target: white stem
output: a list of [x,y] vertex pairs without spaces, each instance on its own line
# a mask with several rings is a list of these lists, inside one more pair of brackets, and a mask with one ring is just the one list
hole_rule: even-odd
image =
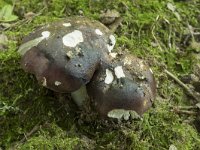
[[80,107],[82,107],[83,103],[88,99],[88,94],[87,93],[86,86],[85,85],[81,86],[77,91],[71,93],[71,95],[75,103]]

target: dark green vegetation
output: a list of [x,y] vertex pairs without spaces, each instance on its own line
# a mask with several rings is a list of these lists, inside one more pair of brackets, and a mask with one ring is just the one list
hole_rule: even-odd
[[[194,105],[191,97],[188,97],[183,89],[163,72],[164,67],[177,76],[191,73],[193,66],[198,61],[193,57],[199,50],[200,36],[192,36],[189,29],[189,25],[195,29],[200,27],[200,0],[166,0],[162,1],[158,0],[118,0],[114,1],[102,0],[53,0],[49,1],[45,0],[23,0],[15,2],[14,13],[19,19],[9,23],[14,25],[2,32],[7,35],[9,40],[7,46],[6,51],[0,51],[0,149],[16,148],[17,149],[121,149],[153,149],[158,150],[169,149],[170,145],[173,145],[179,149],[200,149],[200,135],[195,128],[200,126],[196,120],[199,119],[194,115],[178,114],[172,111],[174,106],[185,106]],[[85,16],[94,19],[99,19],[100,15],[100,11],[105,9],[115,9],[119,11],[124,20],[115,33],[117,38],[117,48],[128,49],[135,55],[144,59],[149,63],[156,77],[158,84],[158,92],[154,107],[144,115],[143,120],[137,120],[130,123],[121,124],[117,125],[116,123],[99,121],[80,113],[74,104],[69,101],[69,95],[64,95],[60,96],[40,86],[32,75],[25,73],[20,67],[19,63],[20,57],[16,52],[21,42],[22,37],[29,33],[36,27],[70,15],[80,15],[80,9]],[[11,0],[0,1],[0,9],[7,4],[13,4]],[[35,12],[31,19],[25,19],[23,15],[29,12]],[[174,12],[172,6],[176,6]]]

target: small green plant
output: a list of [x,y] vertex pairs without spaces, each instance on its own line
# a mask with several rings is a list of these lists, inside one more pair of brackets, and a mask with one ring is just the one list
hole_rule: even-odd
[[9,22],[16,21],[18,18],[18,16],[14,15],[13,12],[13,6],[12,6],[8,4],[4,6],[0,11],[0,22]]

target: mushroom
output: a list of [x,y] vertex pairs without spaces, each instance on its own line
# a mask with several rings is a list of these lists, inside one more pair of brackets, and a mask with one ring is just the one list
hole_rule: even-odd
[[[44,86],[48,88],[57,92],[70,93],[76,98],[79,93],[77,93],[77,90],[84,86],[89,82],[100,63],[100,61],[107,61],[109,51],[113,48],[113,44],[110,40],[109,36],[113,38],[110,34],[108,29],[105,26],[98,22],[94,21],[81,17],[74,18],[69,18],[55,23],[49,24],[43,27],[38,29],[24,38],[23,43],[20,47],[18,51],[22,56],[21,64],[23,69],[28,72],[35,74],[38,81]],[[81,90],[81,94],[84,90]],[[81,105],[81,101],[78,105]],[[110,49],[108,50],[108,45]]]
[[107,117],[127,120],[133,118],[140,116],[152,106],[152,102],[155,97],[156,84],[151,69],[142,60],[131,55],[126,55],[120,60],[115,60],[110,64],[104,64],[94,75],[87,87],[88,92],[89,96],[93,99],[95,107],[102,117],[106,118]]
[[47,25],[36,30],[24,38],[22,44],[19,48],[18,52],[22,55],[21,64],[24,70],[35,75],[40,84],[54,91],[64,93],[71,93],[73,99],[80,108],[86,100],[93,99],[96,109],[102,117],[108,117],[128,120],[131,117],[144,114],[142,113],[149,109],[155,96],[156,89],[155,82],[152,71],[142,60],[135,57],[124,51],[121,56],[118,52],[113,52],[114,47],[116,42],[115,38],[109,30],[102,24],[96,21],[92,21],[83,17],[69,17],[69,18]]

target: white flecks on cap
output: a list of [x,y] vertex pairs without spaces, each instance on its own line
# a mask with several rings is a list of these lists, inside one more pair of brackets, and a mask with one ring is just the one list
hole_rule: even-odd
[[114,71],[117,78],[121,78],[125,77],[125,75],[123,71],[122,66],[118,66],[114,68]]
[[48,38],[50,36],[50,32],[48,31],[44,31],[41,33],[43,38]]
[[72,51],[68,51],[66,54],[68,58],[72,58],[73,56],[73,52]]
[[149,68],[150,71],[153,75],[153,72],[151,68]]
[[72,26],[71,25],[71,23],[63,23],[63,26],[68,27]]
[[43,84],[41,85],[46,87],[47,85],[47,81],[45,77],[43,77],[42,83]]
[[114,58],[116,58],[117,54],[118,53],[109,53],[110,56]]
[[99,30],[101,29],[95,29],[95,33],[98,35],[103,35],[103,33]]
[[124,65],[127,65],[125,64],[131,65],[131,61],[132,63],[131,59],[130,59],[127,57],[125,57],[124,61]]
[[143,68],[145,67],[143,61],[141,59],[139,62],[139,66],[141,69],[145,69]]
[[113,36],[115,35],[110,35],[109,38],[109,44],[107,44],[107,47],[110,54],[113,49],[115,45],[116,41],[115,37]]
[[74,30],[74,31],[65,35],[62,39],[64,45],[70,47],[74,47],[81,42],[83,42],[83,37],[82,32],[78,30]]
[[57,86],[61,85],[61,82],[59,81],[55,81],[54,85],[55,84]]
[[105,83],[107,84],[111,84],[114,78],[112,72],[108,69],[106,69],[106,74]]

